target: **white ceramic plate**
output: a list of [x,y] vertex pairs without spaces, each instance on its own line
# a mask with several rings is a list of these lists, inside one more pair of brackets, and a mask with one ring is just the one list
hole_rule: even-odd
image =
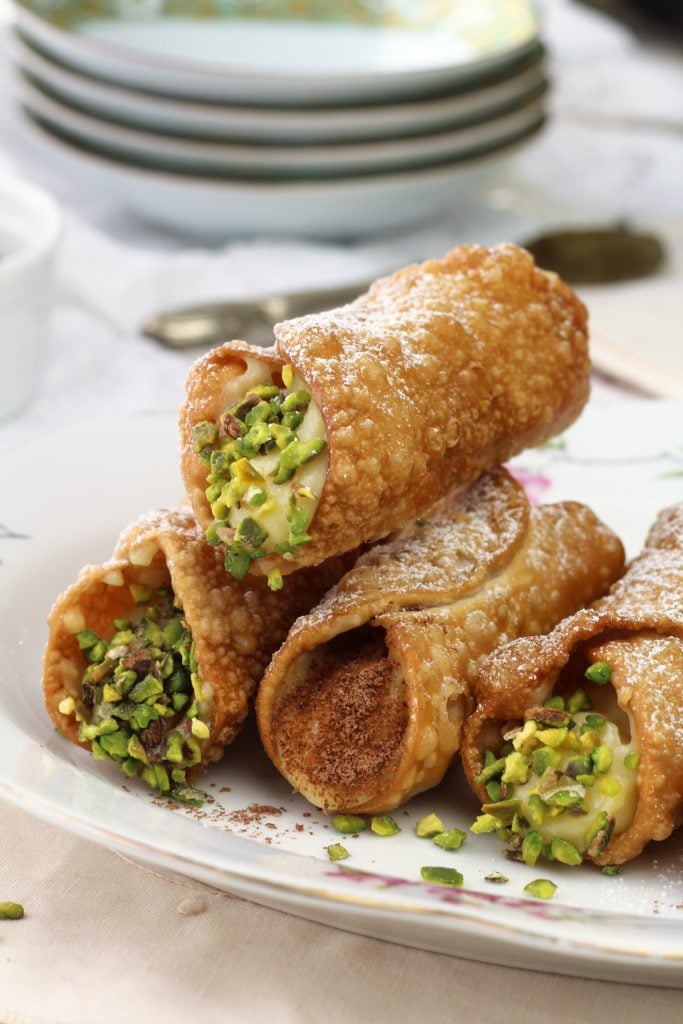
[[225,17],[179,17],[176,3],[173,17],[165,16],[163,2],[132,11],[129,5],[109,5],[109,18],[93,18],[87,5],[26,2],[17,9],[17,20],[24,34],[53,57],[86,73],[164,94],[224,101],[285,104],[360,101],[422,95],[484,77],[523,59],[537,45],[539,24],[533,3],[523,0],[459,0],[458,5],[397,4],[401,10],[370,11],[368,19],[354,22],[348,18],[315,20],[296,17],[239,19],[224,6]]
[[354,177],[271,181],[232,177],[214,178],[168,173],[110,159],[55,135],[48,127],[31,120],[26,122],[27,133],[51,159],[62,159],[66,165],[86,170],[93,182],[98,181],[104,193],[111,193],[141,218],[191,237],[209,241],[222,241],[235,236],[294,236],[321,239],[343,239],[386,234],[396,229],[427,222],[445,209],[454,210],[472,193],[505,172],[506,160],[526,138],[481,157],[420,169]]
[[79,112],[66,104],[51,98],[20,76],[15,81],[18,98],[26,109],[68,137],[116,160],[130,160],[155,168],[176,172],[246,176],[252,175],[270,179],[288,179],[328,175],[337,177],[348,174],[381,173],[410,168],[418,169],[444,161],[459,160],[513,141],[539,125],[544,119],[544,100],[536,97],[512,112],[466,127],[403,139],[372,141],[341,144],[297,146],[217,143],[157,134],[113,124]]
[[491,84],[458,93],[413,102],[330,108],[244,107],[188,101],[154,95],[106,82],[72,70],[40,54],[16,32],[8,36],[11,57],[32,79],[59,100],[87,113],[132,127],[214,140],[271,143],[322,143],[369,140],[450,129],[510,111],[534,95],[539,95],[545,87],[543,51],[539,50],[522,69]]
[[[61,826],[158,867],[172,869],[247,898],[318,921],[413,946],[501,964],[638,983],[683,986],[683,834],[651,847],[619,877],[608,878],[590,866],[544,865],[541,873],[506,860],[495,836],[470,836],[460,852],[449,854],[414,836],[414,822],[426,812],[437,811],[447,825],[467,829],[477,810],[456,766],[438,788],[415,799],[395,813],[402,834],[384,839],[368,833],[344,840],[352,856],[341,864],[328,863],[325,847],[339,839],[322,815],[293,793],[265,759],[252,728],[202,780],[212,801],[199,812],[166,805],[141,785],[122,780],[114,766],[103,766],[55,733],[42,706],[40,657],[46,638],[45,618],[56,594],[73,580],[82,564],[106,559],[122,526],[151,506],[175,504],[180,498],[175,416],[139,417],[87,425],[51,436],[0,461],[0,795]],[[603,410],[589,408],[560,444],[527,453],[515,463],[533,499],[573,498],[587,502],[624,537],[630,555],[638,549],[658,509],[681,498],[683,489],[682,404],[638,402]],[[421,865],[454,865],[465,874],[462,891],[421,883]],[[558,883],[555,899],[543,903],[524,896],[523,885],[539,873]],[[42,493],[51,495],[48,511],[25,482],[38,465]],[[483,880],[493,869],[505,872],[509,883],[495,886]]]

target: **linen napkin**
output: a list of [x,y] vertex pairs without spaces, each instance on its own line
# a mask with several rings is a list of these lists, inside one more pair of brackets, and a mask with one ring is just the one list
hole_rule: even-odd
[[26,909],[24,920],[0,921],[0,1023],[7,1024],[142,1024],[149,1020],[172,1024],[350,1024],[368,1021],[384,1024],[424,1021],[434,1024],[511,1022],[577,1024],[599,1019],[602,1024],[641,1024],[645,1018],[668,1024],[680,1021],[681,991],[587,980],[493,966],[365,938],[252,904],[178,875],[151,870],[3,803],[0,807],[0,900],[20,901]]

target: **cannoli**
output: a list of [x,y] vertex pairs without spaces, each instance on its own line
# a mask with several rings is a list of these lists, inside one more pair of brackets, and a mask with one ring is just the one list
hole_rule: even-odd
[[285,594],[271,591],[262,578],[242,587],[225,573],[221,556],[206,541],[190,512],[159,510],[143,516],[122,533],[111,560],[100,566],[85,566],[76,582],[58,598],[49,616],[49,636],[44,658],[43,686],[47,709],[55,725],[70,740],[91,750],[96,759],[116,763],[126,776],[138,776],[155,790],[189,801],[198,798],[191,785],[207,763],[218,760],[237,734],[248,711],[249,700],[273,652],[298,614],[309,609],[344,571],[341,558],[298,574]]
[[662,512],[650,532],[643,550],[606,597],[559,624],[548,636],[518,640],[493,654],[483,666],[477,686],[478,707],[466,726],[461,754],[469,781],[484,806],[473,831],[495,832],[510,845],[509,855],[533,865],[540,856],[574,866],[587,859],[601,865],[618,865],[637,856],[649,841],[666,839],[683,819],[683,503]]
[[189,499],[208,540],[224,549],[227,570],[239,579],[251,570],[270,577],[272,586],[280,586],[283,574],[385,537],[424,513],[442,497],[528,446],[539,444],[568,426],[578,415],[588,395],[586,311],[574,294],[557,276],[537,269],[528,253],[510,244],[488,250],[473,245],[454,249],[442,259],[411,266],[373,284],[368,293],[343,308],[275,325],[275,347],[264,351],[235,341],[214,350],[196,362],[187,379],[187,396],[180,415],[182,473]]
[[438,783],[458,748],[463,722],[472,708],[471,691],[481,660],[499,644],[522,634],[546,632],[568,612],[604,593],[623,569],[623,549],[618,539],[583,505],[567,503],[531,508],[520,485],[504,469],[496,468],[463,491],[449,511],[366,553],[312,612],[298,620],[264,675],[257,698],[257,717],[262,740],[276,767],[310,802],[326,811],[385,812]]

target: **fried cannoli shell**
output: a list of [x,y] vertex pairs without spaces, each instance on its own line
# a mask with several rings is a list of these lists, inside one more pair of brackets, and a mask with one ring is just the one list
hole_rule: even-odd
[[298,620],[262,680],[257,700],[258,723],[265,748],[279,771],[311,802],[327,811],[386,812],[439,782],[458,747],[463,723],[472,706],[471,692],[480,663],[498,644],[521,634],[545,632],[570,611],[604,592],[623,569],[623,549],[617,538],[583,505],[568,503],[531,508],[521,487],[500,467],[485,475],[463,492],[449,512],[363,555],[355,566],[310,614]]
[[451,490],[474,480],[484,471],[560,432],[576,419],[588,396],[587,313],[578,298],[556,275],[538,270],[528,252],[507,243],[490,249],[468,245],[451,250],[443,258],[412,265],[373,284],[368,293],[343,308],[276,324],[274,349],[262,350],[234,341],[214,350],[194,364],[187,381],[187,397],[180,414],[182,476],[197,519],[204,529],[213,521],[206,495],[206,469],[192,449],[193,427],[202,420],[218,421],[229,404],[241,398],[255,359],[276,370],[291,363],[320,409],[326,429],[329,457],[324,486],[309,532],[312,538],[293,559],[273,554],[252,563],[253,573],[266,573],[277,567],[283,574],[384,537],[415,519]]
[[78,702],[82,696],[82,676],[87,664],[74,634],[86,628],[106,639],[113,635],[112,619],[128,617],[136,605],[128,586],[135,583],[150,588],[170,585],[180,601],[194,640],[198,668],[203,684],[211,687],[210,737],[202,743],[202,763],[190,773],[195,778],[207,762],[218,760],[239,731],[249,709],[249,701],[274,649],[281,643],[295,618],[310,608],[341,575],[350,562],[337,559],[297,575],[285,592],[269,590],[264,579],[255,579],[243,587],[226,574],[219,551],[207,544],[191,512],[159,509],[142,516],[121,534],[112,559],[101,566],[86,565],[75,582],[58,598],[48,617],[49,635],[44,657],[43,687],[47,710],[56,727],[70,740],[79,744],[79,726],[73,715],[61,714],[58,704],[68,696]]
[[613,836],[602,852],[591,858],[598,864],[620,864],[637,856],[649,841],[666,839],[683,821],[683,503],[662,511],[649,534],[644,549],[606,597],[559,624],[548,636],[521,639],[495,652],[484,664],[477,685],[478,707],[466,725],[461,752],[468,780],[482,802],[487,800],[485,789],[474,781],[482,769],[485,750],[499,744],[502,723],[523,719],[525,710],[549,698],[566,667],[580,655],[612,665],[612,680],[618,705],[629,713],[635,729],[640,760],[637,775],[639,797],[635,815],[628,829]]

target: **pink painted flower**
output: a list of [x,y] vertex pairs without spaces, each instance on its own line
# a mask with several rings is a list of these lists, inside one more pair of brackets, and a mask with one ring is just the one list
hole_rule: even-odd
[[542,502],[545,494],[551,486],[552,482],[549,477],[537,473],[533,473],[519,466],[509,466],[508,468],[512,476],[521,483],[525,490],[531,503],[535,505]]

